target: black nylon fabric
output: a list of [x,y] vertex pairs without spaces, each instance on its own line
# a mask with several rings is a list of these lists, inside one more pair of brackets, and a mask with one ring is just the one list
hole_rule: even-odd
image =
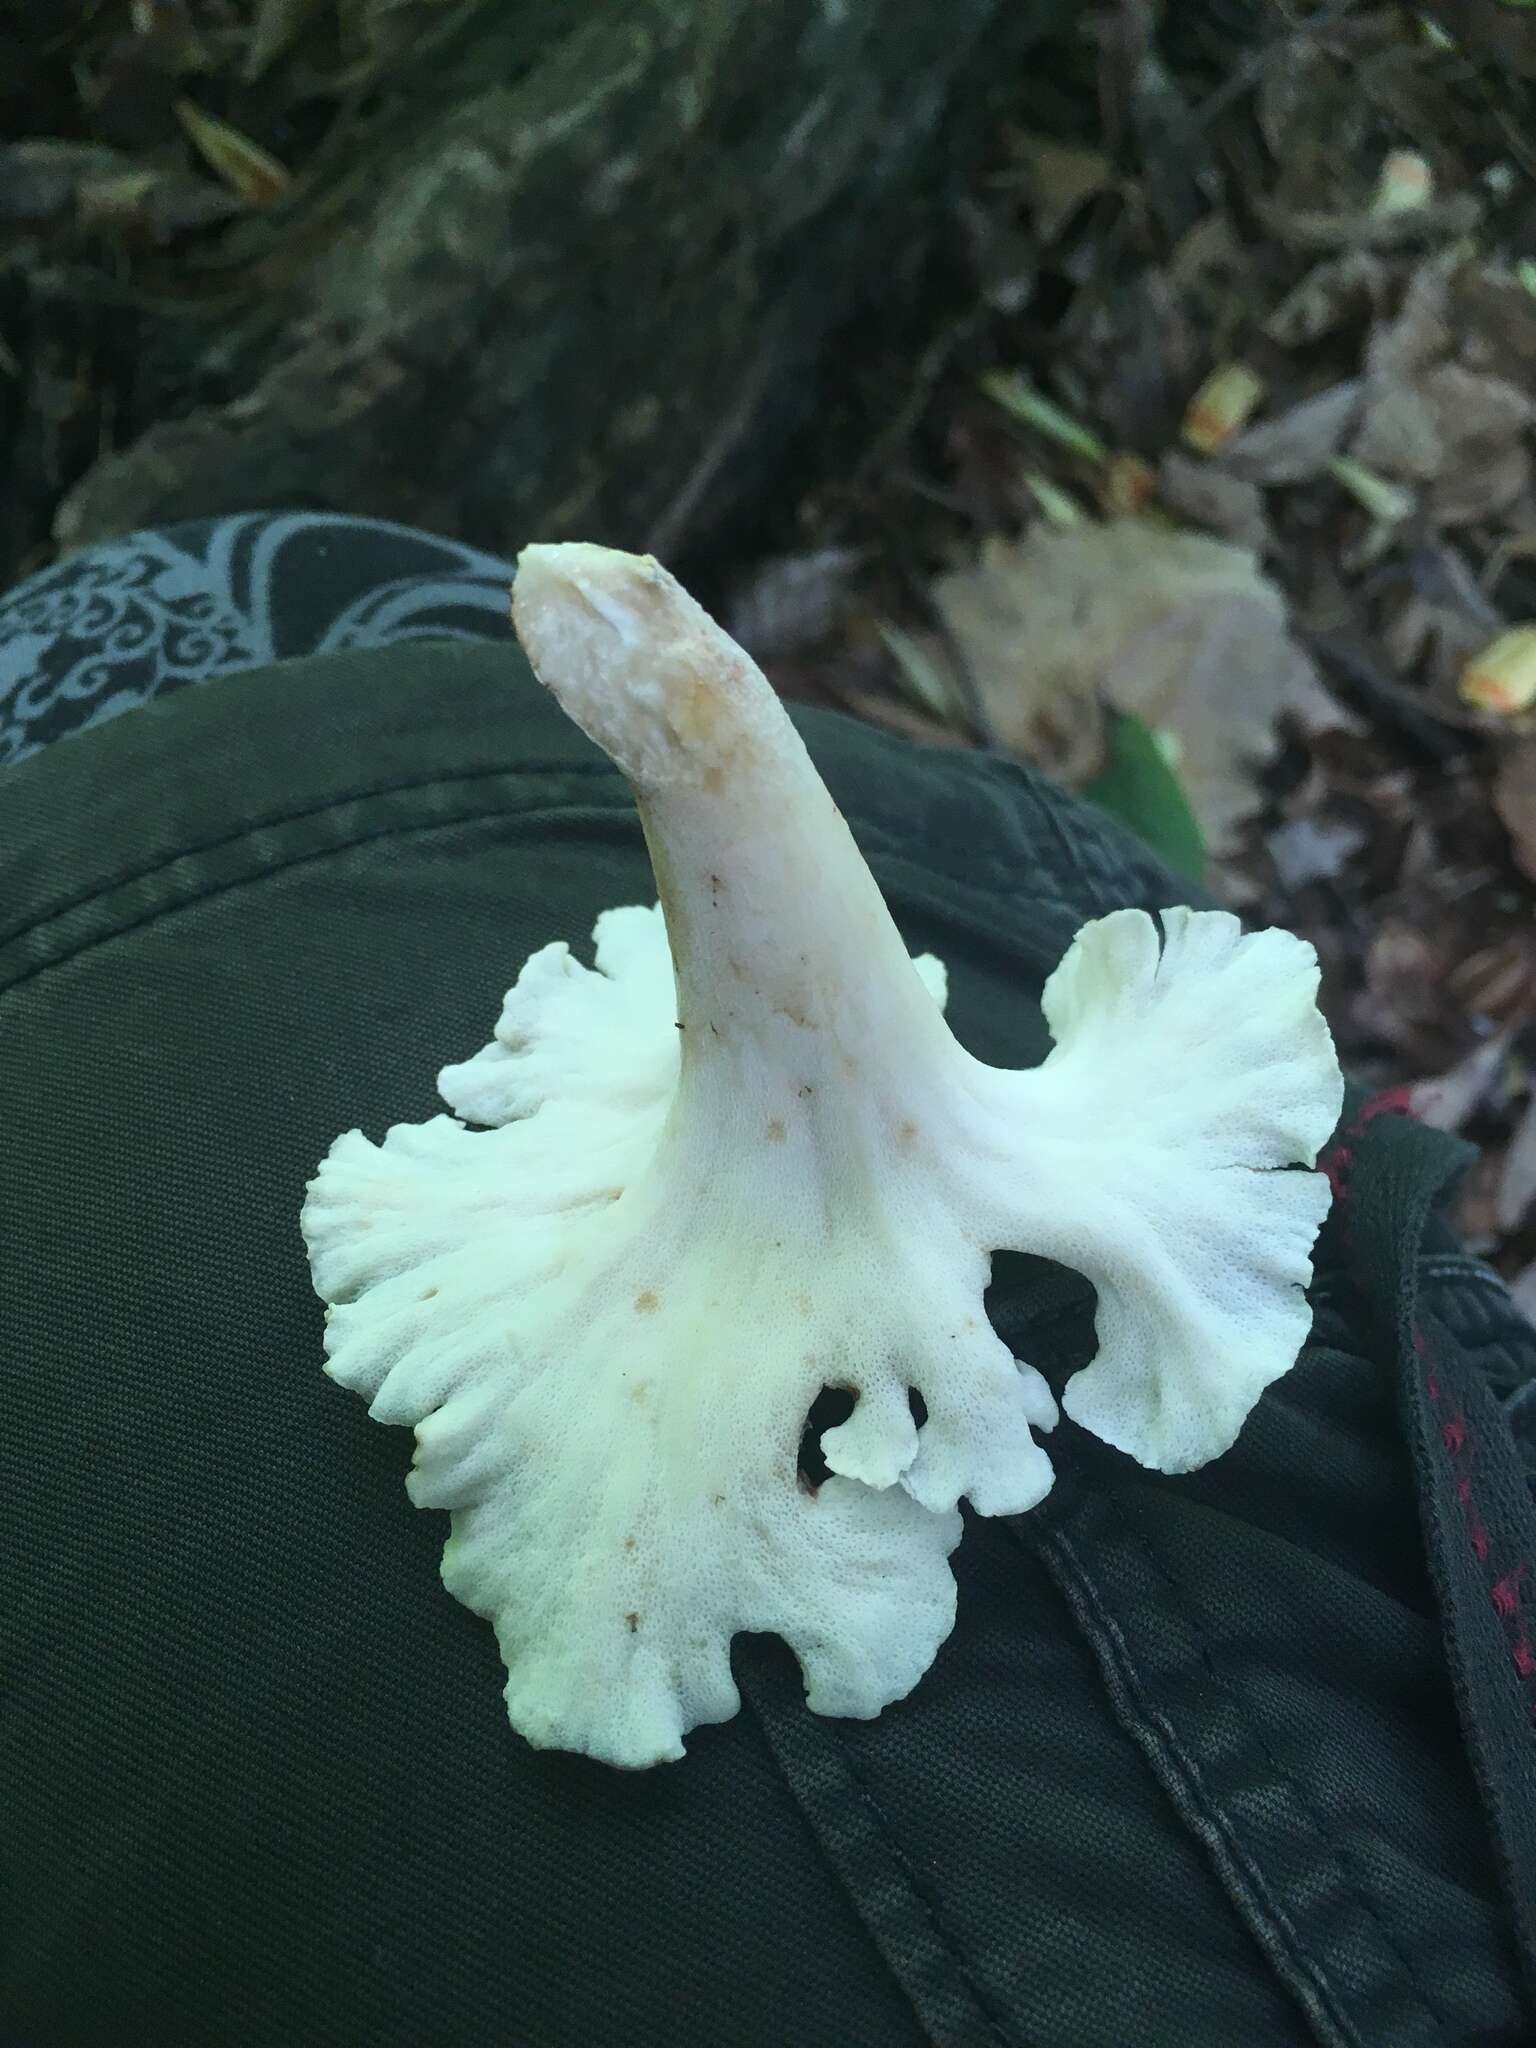
[[[321,1374],[321,1319],[296,1226],[304,1182],[337,1133],[433,1115],[436,1067],[481,1045],[525,953],[653,890],[628,793],[504,648],[424,645],[289,663],[158,702],[23,762],[0,783],[0,1266],[6,1423],[0,1434],[0,2037],[34,2048],[663,2044],[1101,2048],[1108,2043],[1514,2043],[1531,2038],[1506,1880],[1519,1868],[1468,1690],[1456,1595],[1422,1531],[1440,1526],[1404,1416],[1398,1322],[1361,1303],[1361,1258],[1383,1300],[1412,1298],[1450,1386],[1497,1366],[1502,1397],[1536,1369],[1513,1310],[1470,1262],[1418,1242],[1443,1159],[1414,1167],[1415,1206],[1323,1249],[1315,1340],[1219,1463],[1177,1481],[1141,1472],[1064,1421],[1050,1444],[1058,1485],[1034,1516],[967,1524],[956,1631],[914,1696],[866,1725],[811,1717],[782,1644],[739,1639],[740,1717],[691,1736],[685,1762],[637,1776],[526,1748],[506,1725],[495,1637],[437,1582],[446,1518],[408,1506],[409,1433],[384,1429]],[[956,1031],[981,1058],[1022,1065],[1045,1051],[1038,989],[1080,923],[1112,906],[1188,899],[1130,841],[1019,768],[915,750],[826,715],[801,724],[910,941],[947,959]],[[1002,1334],[1059,1385],[1093,1342],[1087,1288],[1035,1260],[999,1258],[990,1305]],[[1350,1216],[1373,1184],[1357,1143]]]

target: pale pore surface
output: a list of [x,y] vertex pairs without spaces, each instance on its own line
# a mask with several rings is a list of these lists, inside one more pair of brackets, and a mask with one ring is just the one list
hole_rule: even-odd
[[[634,781],[666,911],[627,907],[599,919],[593,969],[557,943],[528,960],[486,1048],[438,1077],[453,1118],[339,1139],[312,1184],[304,1215],[332,1376],[418,1435],[411,1499],[453,1512],[444,1582],[498,1629],[511,1722],[526,1738],[635,1768],[681,1755],[686,1731],[737,1711],[728,1647],[738,1630],[778,1632],[801,1661],[812,1711],[868,1718],[912,1690],[952,1628],[959,1498],[986,1515],[1027,1511],[1051,1485],[1051,1466],[1032,1433],[1057,1419],[1049,1389],[989,1329],[982,1303],[994,1249],[1035,1251],[1076,1266],[1099,1288],[1099,1356],[1068,1384],[1067,1413],[1146,1464],[1181,1471],[1220,1453],[1305,1339],[1311,1242],[1327,1206],[1326,1182],[1305,1170],[1336,1121],[1341,1091],[1310,948],[1281,932],[1246,935],[1226,913],[1115,913],[1081,932],[1044,992],[1056,1049],[1037,1071],[1005,1074],[972,1060],[944,1026],[939,963],[913,962],[788,719],[751,663],[655,564],[576,545],[526,551],[514,611],[535,668]],[[853,1415],[821,1440],[832,1478],[811,1493],[795,1470],[805,1415],[824,1384],[854,1391]]]

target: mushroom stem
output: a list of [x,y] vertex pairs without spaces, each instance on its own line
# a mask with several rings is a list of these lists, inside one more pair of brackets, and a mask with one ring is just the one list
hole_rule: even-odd
[[765,676],[659,563],[589,544],[530,545],[520,556],[512,606],[518,633],[540,678],[576,722],[613,758],[635,790],[667,925],[683,1033],[683,1096],[737,1073],[743,1054],[805,1068],[878,1055],[880,1065],[896,1071],[953,1046],[937,1005],[923,985],[853,837]]

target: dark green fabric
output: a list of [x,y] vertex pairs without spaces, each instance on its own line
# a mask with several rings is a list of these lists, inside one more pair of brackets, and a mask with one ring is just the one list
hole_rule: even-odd
[[[916,1694],[867,1725],[809,1716],[789,1652],[763,1637],[736,1644],[743,1714],[690,1737],[686,1761],[638,1776],[527,1749],[506,1725],[495,1637],[437,1582],[446,1518],[408,1506],[409,1434],[381,1428],[321,1374],[321,1320],[296,1223],[304,1184],[337,1132],[433,1115],[436,1067],[481,1045],[525,953],[653,891],[626,790],[503,648],[423,645],[299,662],[177,695],[27,760],[0,785],[0,1300],[6,1341],[0,1459],[0,2039],[33,2048],[720,2048],[1114,2048],[1114,2044],[1515,2043],[1532,2038],[1507,1887],[1521,1865],[1513,1623],[1460,1581],[1425,1420],[1406,1390],[1417,1330],[1492,1451],[1500,1544],[1520,1539],[1522,1502],[1504,1497],[1499,1394],[1532,1375],[1536,1346],[1481,1267],[1425,1237],[1428,1200],[1451,1162],[1434,1140],[1410,1139],[1383,1208],[1371,1152],[1403,1119],[1381,1115],[1348,1142],[1350,1185],[1321,1257],[1315,1339],[1222,1462],[1180,1480],[1146,1474],[1064,1422],[1050,1444],[1058,1485],[1034,1516],[967,1524],[956,1631]],[[1085,917],[1188,895],[1101,819],[1015,767],[915,750],[826,715],[804,729],[910,940],[949,961],[956,1031],[984,1059],[1025,1064],[1044,1052],[1039,986]],[[1089,1293],[1076,1278],[1016,1256],[999,1259],[990,1304],[1000,1331],[1059,1385],[1092,1344]]]

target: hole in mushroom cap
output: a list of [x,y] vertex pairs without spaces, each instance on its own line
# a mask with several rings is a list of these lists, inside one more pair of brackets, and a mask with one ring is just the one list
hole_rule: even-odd
[[821,1438],[824,1432],[845,1422],[852,1414],[857,1401],[856,1390],[846,1385],[836,1386],[824,1385],[810,1407],[802,1433],[797,1462],[799,1482],[803,1490],[814,1495],[821,1485],[831,1474],[821,1448]]
[[[1091,1282],[1078,1271],[1037,1255],[1000,1251],[993,1254],[990,1282],[984,1296],[984,1313],[990,1326],[1019,1357],[1028,1359],[1044,1376],[1059,1402],[1069,1377],[1093,1356],[1097,1294]],[[1056,1322],[1050,1342],[1042,1344],[1037,1333],[1047,1317]]]
[[[802,1433],[797,1460],[797,1475],[801,1489],[813,1495],[831,1474],[821,1447],[823,1433],[848,1420],[857,1404],[858,1394],[854,1387],[843,1385],[824,1385],[810,1408]],[[907,1388],[909,1408],[916,1426],[921,1429],[929,1417],[926,1403],[917,1388]]]

